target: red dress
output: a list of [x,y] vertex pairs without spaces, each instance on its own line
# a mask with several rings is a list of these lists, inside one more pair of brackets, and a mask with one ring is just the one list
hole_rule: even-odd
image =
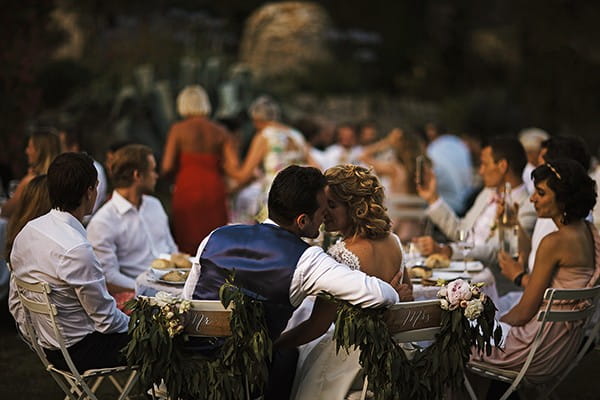
[[[229,138],[229,134],[224,128],[204,117],[190,117],[173,125],[169,133],[169,140],[176,142],[177,154],[175,183],[172,200],[172,211],[173,225],[176,243],[181,251],[194,255],[201,241],[214,229],[227,224],[228,220],[225,183],[222,168],[223,147]],[[195,150],[182,150],[192,148]]]
[[172,210],[174,221],[175,238],[180,250],[190,254],[195,255],[198,247],[203,238],[216,228],[225,225],[228,219],[226,205],[226,197],[225,186],[220,168],[220,158],[212,154],[182,152],[179,156],[179,167],[174,188],[172,204]]

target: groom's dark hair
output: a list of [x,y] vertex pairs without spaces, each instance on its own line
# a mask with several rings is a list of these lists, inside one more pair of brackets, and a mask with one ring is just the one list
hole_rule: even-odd
[[293,223],[294,219],[301,214],[305,214],[312,216],[319,206],[316,198],[319,191],[324,190],[327,183],[325,176],[317,168],[292,165],[279,172],[275,178],[270,189],[268,199],[268,208],[269,218],[280,224],[288,225]]

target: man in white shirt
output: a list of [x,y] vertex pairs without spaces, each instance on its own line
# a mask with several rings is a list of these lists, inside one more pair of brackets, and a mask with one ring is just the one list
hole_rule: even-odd
[[[469,256],[479,260],[488,265],[497,265],[497,256],[500,244],[496,220],[497,203],[500,199],[500,194],[508,181],[511,185],[511,200],[518,205],[518,221],[528,235],[532,232],[536,219],[536,213],[529,200],[529,195],[522,181],[522,171],[526,163],[526,157],[523,147],[516,138],[494,138],[481,152],[481,164],[479,172],[482,177],[485,187],[480,193],[464,218],[459,218],[440,197],[437,192],[435,175],[424,186],[418,187],[419,195],[429,203],[426,213],[450,240],[457,241],[459,229],[472,229],[474,246]],[[434,253],[441,253],[454,258],[460,256],[455,242],[445,246],[438,244],[430,236],[416,238],[416,242],[423,255],[428,255]],[[506,281],[500,274],[496,273],[496,277]]]
[[326,148],[321,159],[321,166],[323,170],[327,169],[336,165],[343,164],[360,164],[359,158],[362,153],[362,147],[357,145],[357,140],[355,127],[348,123],[342,123],[336,129],[336,143]]
[[[114,301],[107,291],[103,272],[90,244],[86,238],[86,233],[82,223],[83,217],[91,212],[97,195],[97,174],[91,158],[81,153],[64,153],[56,158],[48,169],[48,190],[53,209],[48,213],[29,222],[16,237],[11,254],[11,263],[14,275],[27,283],[48,282],[52,288],[51,297],[58,310],[57,319],[75,365],[81,370],[114,366],[122,364],[120,349],[126,345],[129,339],[127,332],[129,318],[117,309]],[[42,320],[36,320],[42,346],[46,349],[48,359],[60,368],[67,368],[49,322]],[[19,326],[24,324],[24,314],[13,279],[10,290],[9,308]]]
[[[251,295],[265,300],[265,304],[273,306],[267,308],[267,318],[270,335],[274,341],[281,334],[293,312],[307,296],[326,292],[355,304],[367,307],[395,304],[399,299],[395,287],[337,262],[317,246],[309,246],[301,237],[316,238],[327,207],[324,189],[327,181],[318,169],[310,167],[290,166],[278,173],[270,189],[268,201],[269,218],[265,223],[254,225],[231,225],[219,228],[206,237],[200,245],[197,254],[199,262],[194,264],[183,291],[183,298],[218,300],[219,289],[228,277],[235,271],[235,283]],[[282,363],[275,354],[266,399],[288,398],[295,367],[295,358]],[[393,284],[398,285],[397,277]]]
[[135,278],[150,267],[151,262],[162,253],[173,253],[178,251],[170,232],[168,218],[159,200],[147,193],[153,193],[157,178],[155,159],[150,148],[144,145],[132,144],[119,149],[114,155],[111,165],[111,175],[115,189],[110,200],[95,213],[87,227],[88,237],[101,264],[111,294],[133,293],[135,286]]

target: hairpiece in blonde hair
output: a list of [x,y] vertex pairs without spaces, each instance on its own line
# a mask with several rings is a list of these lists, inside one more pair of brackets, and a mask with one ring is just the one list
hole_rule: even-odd
[[546,162],[546,166],[552,171],[559,180],[562,180],[562,178],[561,176],[555,168],[548,162]]

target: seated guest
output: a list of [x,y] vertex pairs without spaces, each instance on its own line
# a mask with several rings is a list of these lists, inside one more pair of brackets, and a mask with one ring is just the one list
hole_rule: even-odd
[[35,132],[29,137],[25,151],[29,165],[28,172],[21,180],[16,188],[14,193],[8,193],[12,196],[2,205],[1,214],[4,217],[9,218],[16,208],[20,201],[22,192],[29,182],[35,177],[39,175],[46,174],[49,166],[54,159],[61,151],[59,138],[54,129],[40,130]]
[[341,164],[360,164],[359,158],[362,152],[362,147],[358,145],[355,127],[349,123],[342,123],[336,127],[335,136],[337,142],[327,147],[321,159],[321,167],[324,169]]
[[[540,323],[537,319],[537,314],[545,305],[543,299],[546,288],[578,289],[595,286],[600,278],[600,236],[592,224],[584,220],[596,202],[596,185],[579,163],[572,160],[560,159],[540,166],[533,171],[535,190],[531,198],[539,218],[551,218],[559,229],[542,238],[537,254],[533,271],[527,278],[527,284],[520,302],[500,319],[505,331],[503,350],[494,348],[489,356],[474,354],[473,358],[503,369],[519,370],[524,364]],[[534,383],[550,378],[569,365],[579,348],[583,333],[583,322],[555,322],[544,331],[541,342],[527,372],[527,378]],[[505,271],[506,253],[500,253],[500,264],[504,272],[518,284],[525,278],[525,271]],[[556,306],[560,309],[575,309],[580,305],[567,302]]]
[[[457,233],[459,229],[472,229],[474,237],[474,248],[469,256],[490,265],[496,262],[497,252],[499,248],[498,229],[493,229],[496,225],[496,211],[497,205],[506,183],[510,183],[512,188],[511,195],[512,201],[518,205],[518,220],[521,226],[528,234],[532,231],[536,217],[532,206],[528,201],[528,193],[521,178],[523,169],[526,163],[526,157],[522,146],[517,139],[509,138],[495,138],[481,152],[481,165],[479,171],[484,183],[485,187],[477,197],[473,206],[469,209],[464,218],[458,218],[449,206],[439,197],[436,187],[436,179],[434,174],[423,186],[418,187],[419,195],[429,203],[426,213],[450,240],[458,240]],[[418,237],[416,241],[421,252],[425,255],[436,253],[441,253],[451,257],[459,253],[454,242],[448,246],[438,244],[430,237]]]
[[[317,238],[327,207],[325,191],[326,179],[318,169],[311,167],[289,166],[277,174],[269,191],[268,204],[269,219],[258,225],[230,225],[219,228],[206,237],[200,245],[197,254],[200,263],[194,265],[184,287],[183,298],[214,300],[219,299],[219,289],[235,269],[235,284],[243,288],[250,294],[265,300],[268,325],[270,336],[274,340],[280,336],[293,312],[307,296],[326,292],[357,305],[366,306],[390,305],[398,301],[398,294],[390,284],[340,263],[325,253],[321,247],[308,245],[300,237]],[[297,352],[274,352],[266,399],[287,399],[294,374]],[[397,274],[391,281],[397,287],[402,274]]]
[[543,142],[549,139],[548,133],[538,128],[529,128],[519,132],[519,139],[525,150],[527,157],[527,164],[523,171],[522,178],[526,186],[529,193],[532,194],[534,190],[533,181],[531,177],[531,172],[539,165],[540,154]]
[[[395,234],[391,232],[391,222],[384,205],[385,198],[383,188],[376,176],[364,167],[346,164],[330,168],[325,173],[328,184],[325,190],[327,198],[328,207],[325,219],[325,230],[342,233],[342,239],[328,249],[328,253],[337,261],[346,264],[350,267],[389,282],[400,272],[404,281],[400,295],[400,301],[409,301],[413,299],[410,277],[405,273],[401,242]],[[294,328],[283,333],[276,343],[277,347],[295,347],[309,342],[328,332],[316,341],[300,348],[300,362],[295,380],[293,398],[297,400],[304,399],[343,399],[356,375],[361,369],[359,362],[360,351],[344,352],[337,352],[331,326],[336,316],[336,304],[317,298],[310,318]]]
[[110,169],[114,189],[111,199],[94,214],[87,228],[89,239],[100,262],[111,294],[127,293],[130,298],[135,288],[135,278],[150,267],[152,261],[162,253],[175,253],[177,249],[170,232],[168,218],[159,200],[147,194],[153,193],[157,179],[156,162],[150,148],[144,145],[132,144],[119,149],[114,155]]
[[[128,317],[117,309],[114,301],[107,291],[103,272],[90,244],[86,238],[86,233],[82,223],[83,217],[91,212],[97,195],[97,172],[90,157],[80,153],[64,153],[56,158],[48,170],[48,192],[53,209],[46,214],[27,223],[15,239],[11,255],[11,263],[14,276],[28,283],[48,282],[52,289],[50,296],[58,310],[57,319],[74,364],[80,370],[109,367],[122,364],[120,351],[128,342]],[[61,369],[67,369],[64,359],[47,321],[37,320],[41,344],[45,349],[49,361]],[[20,326],[24,325],[24,317],[14,279],[11,283],[9,305],[11,312]]]
[[51,208],[50,198],[49,198],[47,182],[47,175],[43,174],[36,177],[31,180],[23,190],[21,199],[9,221],[7,228],[6,253],[6,259],[10,259],[10,254],[15,237],[28,222],[36,218],[49,212]]

